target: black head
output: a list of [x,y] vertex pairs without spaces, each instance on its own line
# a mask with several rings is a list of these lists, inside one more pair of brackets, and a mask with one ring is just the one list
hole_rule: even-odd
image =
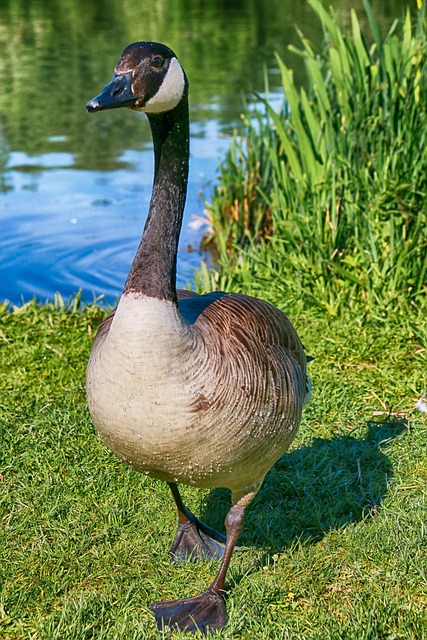
[[99,95],[88,102],[86,108],[90,112],[121,107],[127,107],[143,111],[147,113],[157,113],[169,111],[177,106],[185,94],[188,83],[184,72],[173,51],[163,44],[148,41],[132,43],[124,50],[116,67],[112,80]]

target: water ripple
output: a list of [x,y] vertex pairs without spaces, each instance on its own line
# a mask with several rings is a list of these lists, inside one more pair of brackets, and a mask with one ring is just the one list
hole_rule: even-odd
[[[151,193],[152,177],[152,151],[128,151],[122,158],[130,168],[106,172],[77,170],[72,164],[72,157],[68,154],[50,154],[30,158],[21,153],[11,153],[6,177],[9,189],[0,194],[0,300],[6,299],[15,304],[36,297],[42,301],[51,300],[57,291],[65,298],[81,290],[87,302],[102,295],[110,303],[114,303],[122,289],[141,235]],[[217,154],[206,154],[206,139],[200,145],[196,139],[193,151],[186,210],[178,255],[178,286],[189,286],[201,259],[199,252],[187,248],[198,248],[204,227],[194,223],[196,218],[203,215],[203,205],[199,192],[206,187],[207,176],[214,176]]]

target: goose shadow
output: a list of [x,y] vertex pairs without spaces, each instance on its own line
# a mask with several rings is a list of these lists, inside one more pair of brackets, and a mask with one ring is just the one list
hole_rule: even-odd
[[[368,517],[375,517],[379,511],[393,473],[392,464],[384,451],[394,439],[407,430],[406,422],[390,419],[383,422],[368,422],[366,434],[362,438],[351,434],[329,438],[313,438],[309,445],[293,449],[285,454],[268,473],[259,492],[247,510],[244,530],[239,541],[239,545],[263,548],[266,555],[286,549],[298,540],[306,544],[316,544],[331,530],[337,530]],[[201,518],[209,525],[223,531],[223,523],[230,505],[230,491],[215,488],[209,494],[202,508]]]

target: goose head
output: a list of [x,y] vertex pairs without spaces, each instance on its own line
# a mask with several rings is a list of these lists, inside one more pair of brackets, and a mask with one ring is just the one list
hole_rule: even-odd
[[102,110],[124,107],[152,114],[170,111],[176,107],[181,101],[188,88],[188,82],[184,72],[174,52],[168,46],[154,42],[148,41],[130,44],[123,52],[118,63],[115,68],[113,78],[100,94],[87,103],[86,108],[90,113]]

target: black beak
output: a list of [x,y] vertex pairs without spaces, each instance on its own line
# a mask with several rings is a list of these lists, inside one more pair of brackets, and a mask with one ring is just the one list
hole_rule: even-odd
[[114,74],[112,81],[107,85],[99,95],[88,102],[85,108],[91,113],[102,110],[129,106],[133,106],[138,98],[132,93],[132,72],[122,74]]

